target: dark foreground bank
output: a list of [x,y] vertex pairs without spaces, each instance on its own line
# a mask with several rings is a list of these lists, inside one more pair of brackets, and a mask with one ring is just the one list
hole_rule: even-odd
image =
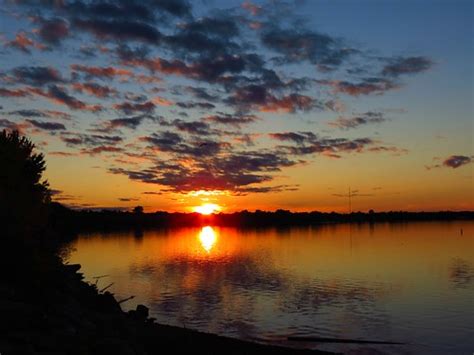
[[2,249],[2,268],[0,286],[0,351],[1,355],[32,354],[128,354],[188,353],[223,354],[329,354],[325,352],[292,349],[256,344],[175,327],[156,324],[152,319],[148,318],[148,308],[139,305],[135,311],[123,312],[111,293],[98,291],[96,287],[83,281],[82,274],[78,272],[81,265],[63,265],[60,258],[46,252],[30,251],[9,247],[9,251]]

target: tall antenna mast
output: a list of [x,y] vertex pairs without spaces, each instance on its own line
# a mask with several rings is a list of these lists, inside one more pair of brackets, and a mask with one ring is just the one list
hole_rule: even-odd
[[349,211],[350,215],[352,213],[351,198],[351,188],[349,185],[349,191],[348,195],[349,203]]

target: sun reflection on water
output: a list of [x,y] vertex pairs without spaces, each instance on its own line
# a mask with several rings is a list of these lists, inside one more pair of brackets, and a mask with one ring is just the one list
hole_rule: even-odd
[[215,244],[217,240],[217,235],[213,228],[209,226],[204,226],[201,230],[199,234],[199,240],[202,246],[206,251],[209,254],[211,250]]

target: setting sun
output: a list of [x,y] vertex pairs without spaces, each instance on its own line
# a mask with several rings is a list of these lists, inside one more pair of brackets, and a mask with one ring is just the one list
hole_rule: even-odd
[[202,205],[193,207],[193,211],[204,215],[209,215],[213,213],[217,212],[221,210],[221,208],[219,205],[211,203],[207,203]]

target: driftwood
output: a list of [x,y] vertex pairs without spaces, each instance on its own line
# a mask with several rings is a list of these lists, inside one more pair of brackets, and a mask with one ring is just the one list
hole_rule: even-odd
[[345,343],[368,344],[385,344],[398,345],[402,345],[405,343],[386,341],[365,340],[353,339],[349,339],[327,338],[321,337],[299,336],[289,336],[286,340],[293,341],[310,342],[333,343]]
[[129,297],[119,301],[116,302],[119,304],[120,304],[132,299],[136,297],[132,295],[132,296]]
[[113,285],[114,285],[114,282],[110,283],[110,284],[103,288],[99,291],[101,293],[108,289],[109,288]]

